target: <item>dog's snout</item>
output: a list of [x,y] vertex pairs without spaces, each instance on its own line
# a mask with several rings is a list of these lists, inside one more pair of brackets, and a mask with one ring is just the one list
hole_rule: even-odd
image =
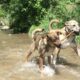
[[61,44],[62,43],[58,42],[53,43],[57,46],[55,47],[61,48]]
[[56,46],[56,47],[60,48],[61,46],[61,42],[58,38],[54,43]]
[[59,48],[61,48],[61,44],[60,44],[56,46]]

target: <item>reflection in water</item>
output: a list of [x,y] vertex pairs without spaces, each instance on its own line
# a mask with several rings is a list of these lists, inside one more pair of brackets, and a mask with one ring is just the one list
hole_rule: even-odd
[[[54,74],[54,71],[55,73],[54,69],[52,69],[49,67],[45,66],[44,71],[46,75],[43,76],[45,77],[41,77],[39,72],[38,70],[38,66],[36,64],[32,63],[28,63],[24,62],[25,55],[26,55],[28,50],[31,43],[31,40],[27,34],[8,34],[1,32],[0,33],[0,80],[79,80],[80,78],[80,57],[76,56],[75,52],[74,55],[72,50],[68,48],[69,49],[65,49],[61,51],[60,56],[62,56],[62,58],[56,67],[59,73],[60,74]],[[46,77],[47,73],[49,73],[49,75],[54,75],[52,76],[47,76]],[[36,51],[35,54],[31,55],[33,56],[36,56]],[[51,74],[52,72],[53,74]],[[64,57],[66,58],[63,58]]]

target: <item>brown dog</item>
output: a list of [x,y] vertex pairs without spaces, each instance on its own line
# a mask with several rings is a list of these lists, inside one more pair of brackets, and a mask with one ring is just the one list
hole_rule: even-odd
[[[61,44],[59,38],[59,36],[60,32],[58,31],[51,33],[53,32],[49,33],[51,32],[47,33],[43,30],[45,29],[37,29],[33,31],[32,35],[33,43],[32,42],[31,47],[29,51],[27,56],[26,57],[28,61],[28,59],[32,53],[36,50],[38,50],[40,56],[39,57],[39,67],[41,71],[43,68],[44,61],[44,57],[47,55],[49,55],[53,54],[53,51],[58,48],[60,48]],[[57,57],[55,54],[55,59]],[[49,62],[50,64],[50,59]],[[48,52],[50,53],[47,53]]]
[[[61,42],[61,48],[65,48],[70,46],[75,52],[76,54],[80,56],[80,52],[78,52],[77,45],[75,39],[76,35],[79,35],[80,31],[80,28],[78,22],[74,20],[72,20],[65,22],[65,26],[61,29],[59,29],[53,30],[52,28],[52,24],[55,22],[59,22],[59,20],[55,19],[56,20],[51,20],[50,25],[49,23],[49,28],[50,32],[49,30],[50,34],[51,32],[54,33],[54,31],[59,31],[63,34],[59,34],[59,38]],[[57,59],[59,59],[59,56],[60,48],[59,51],[57,50],[58,51],[57,56],[58,54]]]

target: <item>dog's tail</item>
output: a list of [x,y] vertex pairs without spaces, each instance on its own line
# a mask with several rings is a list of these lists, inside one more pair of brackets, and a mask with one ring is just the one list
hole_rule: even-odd
[[35,29],[32,33],[32,37],[33,39],[37,36],[42,32],[44,32],[44,29],[39,28]]
[[49,30],[52,30],[52,24],[55,23],[59,23],[59,20],[57,19],[53,19],[52,21],[51,19],[49,26]]

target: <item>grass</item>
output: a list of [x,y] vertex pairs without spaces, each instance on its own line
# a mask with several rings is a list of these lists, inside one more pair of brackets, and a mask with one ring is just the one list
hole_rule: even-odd
[[77,43],[80,44],[80,36],[77,36],[76,39]]

